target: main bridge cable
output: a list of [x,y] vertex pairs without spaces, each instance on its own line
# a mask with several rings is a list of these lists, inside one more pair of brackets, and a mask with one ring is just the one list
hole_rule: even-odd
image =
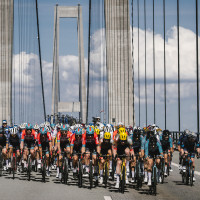
[[88,73],[87,88],[87,118],[86,122],[88,123],[89,105],[89,96],[90,92],[89,92],[90,76],[90,43],[91,27],[91,0],[89,0],[89,25],[88,40]]
[[45,122],[46,120],[46,112],[45,103],[44,90],[43,77],[42,64],[41,53],[40,38],[39,24],[38,9],[38,3],[37,1],[39,0],[35,0],[36,9],[37,25],[38,42],[39,53],[40,67],[40,69],[41,82],[42,90],[42,98],[43,102],[44,116]]

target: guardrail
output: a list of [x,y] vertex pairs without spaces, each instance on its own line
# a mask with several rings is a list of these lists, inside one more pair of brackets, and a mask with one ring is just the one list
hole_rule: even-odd
[[[183,134],[183,132],[175,131],[170,131],[170,133],[171,133],[175,148],[177,148],[178,145],[177,144],[181,135]],[[199,137],[200,133],[196,133],[198,137],[198,141],[199,139]]]

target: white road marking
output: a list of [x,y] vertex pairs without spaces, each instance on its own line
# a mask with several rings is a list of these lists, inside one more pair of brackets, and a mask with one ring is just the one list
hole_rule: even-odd
[[[176,167],[179,167],[179,165],[175,163],[172,162],[171,164]],[[200,176],[200,172],[196,171],[193,173]]]
[[109,196],[104,196],[104,200],[111,200],[113,199]]

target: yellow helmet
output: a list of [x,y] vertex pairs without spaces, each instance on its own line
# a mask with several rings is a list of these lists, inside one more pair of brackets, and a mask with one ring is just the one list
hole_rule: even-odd
[[92,125],[93,126],[89,126],[94,129],[94,126]]
[[125,141],[127,140],[127,133],[125,132],[121,133],[120,132],[119,138],[120,140]]
[[96,132],[97,135],[100,135],[100,131],[97,127],[96,129],[95,127],[94,132]]
[[104,139],[111,139],[111,134],[109,132],[105,132],[104,135]]
[[119,134],[124,133],[126,133],[126,129],[122,127],[120,128],[119,129],[119,133],[118,131]]

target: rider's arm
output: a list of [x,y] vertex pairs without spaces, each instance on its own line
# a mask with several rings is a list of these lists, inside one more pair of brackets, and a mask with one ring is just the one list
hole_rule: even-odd
[[20,143],[21,151],[24,147],[24,140],[25,132],[23,130],[21,138],[21,145]]
[[173,142],[171,137],[169,137],[170,147],[170,151],[173,152]]
[[60,152],[60,132],[58,132],[57,137],[57,144],[58,152]]
[[160,142],[157,142],[157,144],[160,154],[163,155],[163,150],[161,145]]

